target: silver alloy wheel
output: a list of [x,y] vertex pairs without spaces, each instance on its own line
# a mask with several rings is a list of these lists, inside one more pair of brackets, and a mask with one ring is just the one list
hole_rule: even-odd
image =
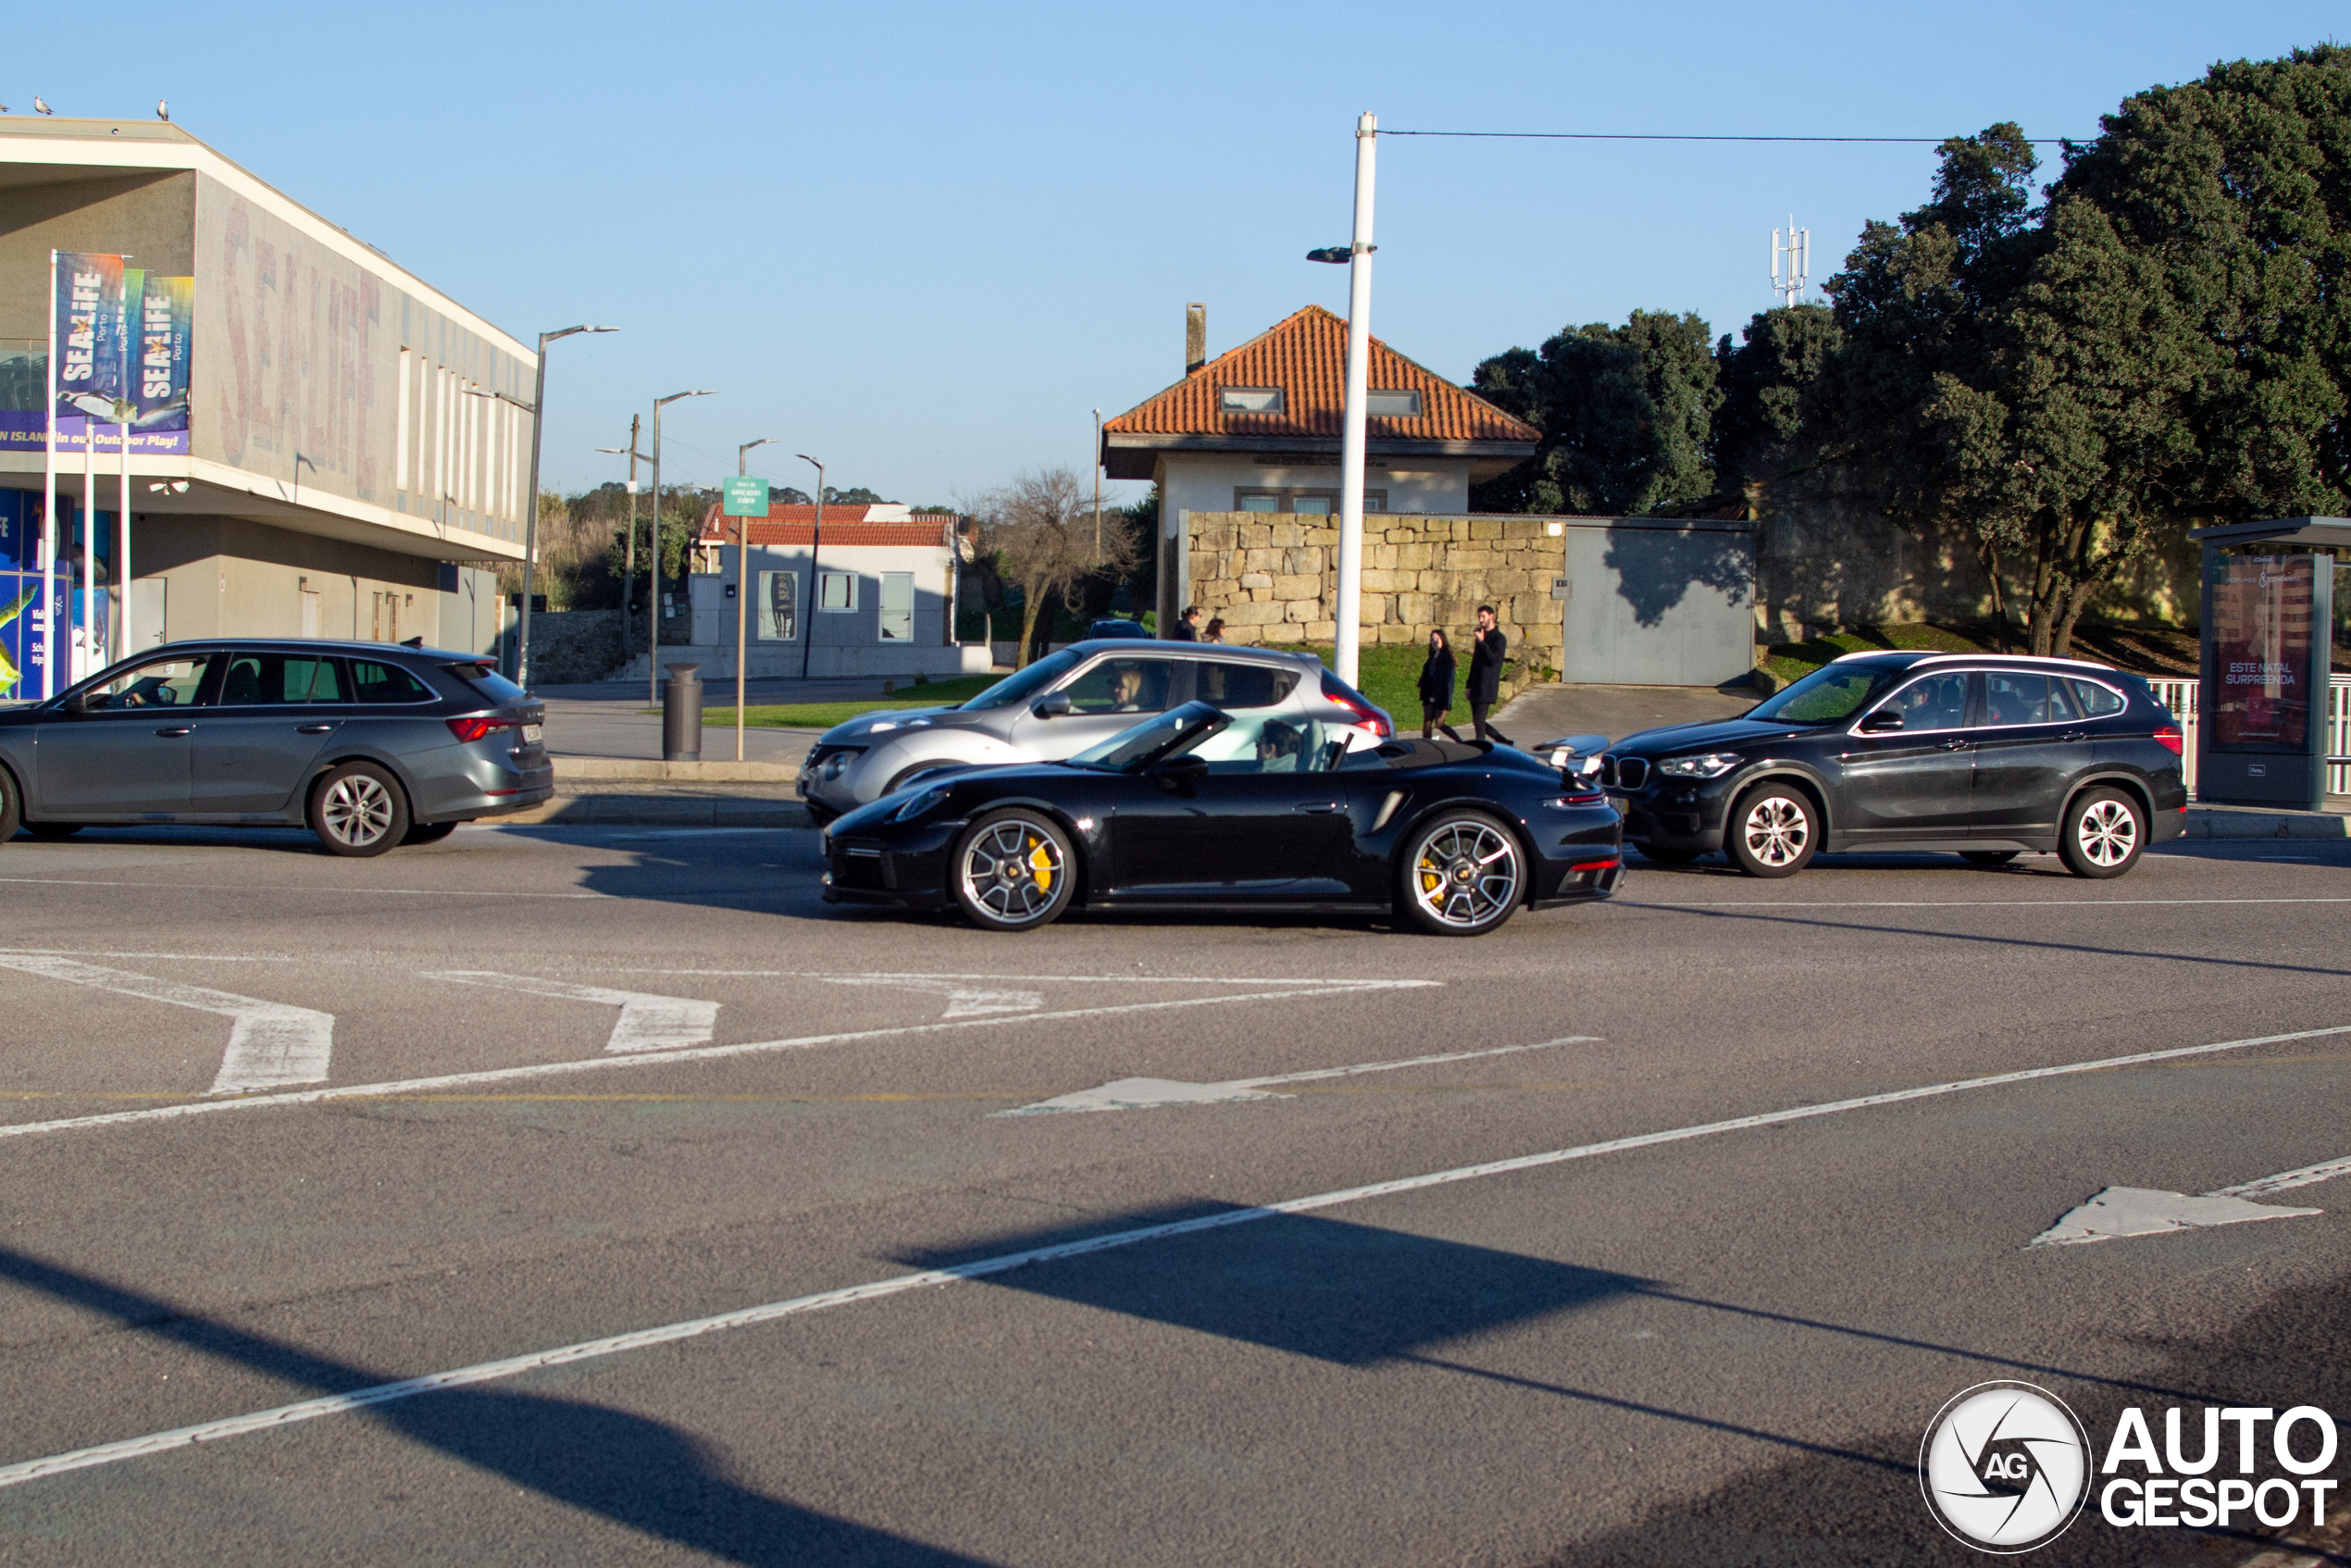
[[395,809],[392,795],[382,781],[366,773],[351,773],[330,783],[320,804],[320,819],[327,833],[338,842],[353,848],[367,848],[380,841],[389,830]]
[[1800,803],[1783,793],[1771,793],[1757,799],[1747,814],[1741,829],[1747,852],[1761,866],[1776,869],[1791,865],[1801,859],[1810,843],[1810,818]]
[[2081,813],[2076,828],[2076,842],[2083,857],[2093,865],[2106,869],[2125,864],[2137,850],[2138,826],[2135,814],[2121,801],[2109,797],[2094,801]]
[[1420,852],[1410,873],[1413,898],[1429,919],[1450,929],[1473,929],[1496,921],[1513,908],[1520,886],[1519,853],[1514,840],[1499,828],[1480,818],[1446,822],[1422,841]]
[[1068,873],[1056,837],[1044,826],[1015,815],[989,825],[967,843],[959,873],[966,906],[1005,925],[1024,924],[1050,907]]

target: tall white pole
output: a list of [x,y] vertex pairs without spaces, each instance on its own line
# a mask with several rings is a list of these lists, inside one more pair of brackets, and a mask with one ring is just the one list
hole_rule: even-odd
[[[81,616],[81,631],[73,646],[82,654],[85,666],[89,664],[90,638],[94,628],[94,554],[96,524],[94,449],[97,422],[93,415],[85,418],[84,432],[85,461],[81,509],[82,551]],[[91,671],[87,667],[73,672],[75,678]]]
[[42,598],[37,618],[44,641],[43,699],[56,695],[56,665],[58,654],[56,628],[54,569],[56,546],[56,520],[57,494],[56,448],[57,350],[55,305],[56,297],[57,251],[50,252],[50,284],[44,313],[48,317],[47,401],[44,412],[45,444],[44,504],[41,539],[38,549],[42,577]]
[[1375,117],[1367,112],[1358,118],[1353,231],[1350,265],[1347,384],[1342,452],[1340,538],[1338,547],[1334,662],[1339,679],[1358,685],[1370,308],[1376,124]]
[[121,438],[116,558],[115,564],[117,656],[126,658],[132,654],[131,597],[131,492],[129,428],[127,420],[120,427]]

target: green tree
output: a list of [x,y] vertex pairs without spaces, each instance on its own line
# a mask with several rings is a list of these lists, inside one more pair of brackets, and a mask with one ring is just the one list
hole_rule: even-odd
[[1707,322],[1695,315],[1636,311],[1621,328],[1597,323],[1561,330],[1536,351],[1515,348],[1480,363],[1471,382],[1477,392],[1542,431],[1536,454],[1507,474],[1473,489],[1473,504],[1483,510],[1636,515],[1668,503],[1707,496],[1714,490],[1714,474],[1707,463],[1711,418],[1722,399]]
[[1758,313],[1742,331],[1736,347],[1726,333],[1714,351],[1723,402],[1710,421],[1709,457],[1719,487],[1729,492],[1780,477],[1791,465],[1805,462],[1804,443],[1806,398],[1841,345],[1844,334],[1826,305],[1800,305]]

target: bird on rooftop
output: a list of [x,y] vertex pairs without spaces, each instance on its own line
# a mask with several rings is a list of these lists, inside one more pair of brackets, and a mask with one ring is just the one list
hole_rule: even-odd
[[54,111],[44,99],[37,95],[33,98],[33,106],[38,114],[54,116]]
[[168,122],[169,118],[167,101],[159,97],[156,108],[158,119]]

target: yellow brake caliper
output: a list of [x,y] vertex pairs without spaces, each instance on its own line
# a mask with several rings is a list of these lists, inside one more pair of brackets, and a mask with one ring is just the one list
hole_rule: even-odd
[[1041,892],[1051,893],[1053,873],[1049,847],[1041,838],[1036,838],[1027,859],[1037,885]]
[[1443,879],[1441,873],[1430,859],[1424,855],[1419,866],[1424,894],[1435,894],[1442,885]]

